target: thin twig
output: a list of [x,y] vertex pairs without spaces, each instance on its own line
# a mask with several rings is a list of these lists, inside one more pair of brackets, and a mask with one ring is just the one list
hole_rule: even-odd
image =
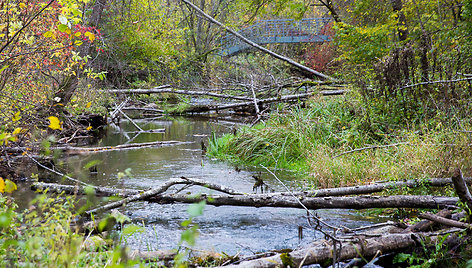
[[334,230],[340,230],[340,228],[333,226],[325,222],[320,219],[309,210],[300,200],[297,196],[293,194],[293,193],[277,176],[270,170],[266,167],[262,165],[260,166],[262,167],[268,171],[278,182],[282,184],[282,185],[292,196],[312,217],[316,219],[321,223],[326,226]]
[[423,82],[419,83],[410,85],[406,85],[406,86],[400,88],[400,90],[405,89],[422,85],[426,85],[442,83],[453,83],[457,82],[466,81],[472,80],[472,77],[467,77],[465,78],[449,80],[442,80]]
[[74,182],[82,184],[86,186],[92,186],[88,184],[79,180],[73,178],[65,174],[61,173],[46,166],[42,164],[35,159],[31,156],[25,151],[23,153],[31,160],[36,163],[36,164],[42,168],[47,170],[55,174],[65,178]]

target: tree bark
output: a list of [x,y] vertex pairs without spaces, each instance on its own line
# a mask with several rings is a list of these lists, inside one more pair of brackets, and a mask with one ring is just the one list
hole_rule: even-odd
[[201,91],[179,90],[165,87],[167,88],[158,87],[160,88],[144,89],[110,89],[105,91],[110,93],[125,94],[157,94],[168,93],[188,95],[201,96],[207,96],[220,98],[231,99],[244,100],[248,101],[253,99],[248,97],[235,96],[223,94],[212,93],[212,92]]
[[296,200],[291,196],[264,194],[253,194],[233,196],[213,195],[202,194],[199,196],[193,196],[181,194],[162,194],[147,198],[146,201],[164,204],[171,203],[196,203],[205,200],[209,205],[220,206],[236,206],[259,207],[280,207],[303,208],[299,201],[308,209],[357,209],[380,208],[424,208],[439,209],[451,207],[456,207],[456,203],[458,202],[458,198],[452,197],[428,196],[407,196],[403,195],[397,196],[368,196],[346,197],[306,197]]
[[72,155],[79,154],[84,154],[113,151],[125,150],[142,148],[153,147],[171,146],[176,145],[186,144],[190,142],[172,141],[157,141],[155,142],[137,143],[117,145],[117,146],[92,147],[74,147],[70,146],[58,147],[51,147],[50,150],[61,150],[68,154]]
[[[406,187],[414,188],[420,185],[427,186],[433,186],[440,187],[450,185],[452,184],[452,179],[448,178],[434,178],[436,179],[420,180],[422,181],[415,180],[401,181],[397,182],[377,183],[369,185],[353,186],[349,187],[331,188],[321,189],[313,191],[293,192],[287,192],[269,193],[265,194],[266,197],[277,196],[295,196],[300,199],[307,197],[325,197],[334,196],[355,195],[368,194],[382,191],[388,189],[392,189]],[[84,194],[84,190],[82,187],[41,182],[42,183],[33,184],[33,187],[44,190],[49,188],[49,192],[53,191],[59,193],[63,191],[69,194]],[[139,193],[141,191],[129,189],[119,189],[104,187],[94,187],[95,192],[99,195],[104,196],[112,196],[117,195],[125,197]],[[199,180],[206,185],[210,185],[215,190],[223,187],[203,180]],[[467,182],[471,182],[472,178],[466,178]],[[195,181],[199,179],[188,178],[186,179]]]
[[461,169],[457,168],[454,173],[452,177],[452,182],[453,180],[455,190],[461,201],[467,205],[470,211],[471,209],[472,211],[472,196],[462,175]]
[[[359,257],[368,258],[377,255],[379,251],[383,254],[402,250],[416,246],[417,242],[427,237],[429,242],[433,244],[437,241],[437,237],[426,234],[387,234],[377,237],[370,238],[363,236],[355,236],[353,240],[347,243],[343,243],[341,248],[337,255],[338,260],[345,260]],[[322,240],[314,243],[311,247],[294,251],[287,253],[279,254],[269,257],[243,262],[237,265],[221,266],[224,267],[242,267],[247,268],[254,267],[286,267],[290,264],[290,267],[302,267],[303,265],[318,264],[323,264],[333,259],[333,245],[332,241]]]
[[[203,105],[193,106],[188,108],[180,113],[194,113],[211,111],[215,111],[231,109],[254,106],[254,101],[246,101],[248,102],[234,103],[230,104],[212,105]],[[307,93],[292,95],[288,95],[280,97],[276,97],[264,99],[258,99],[257,102],[259,104],[269,103],[282,102],[292,101],[300,99],[305,99],[311,96],[316,95],[316,92]]]
[[457,221],[449,219],[436,215],[434,215],[430,213],[421,213],[419,216],[419,218],[427,219],[427,220],[431,221],[444,225],[448,226],[453,227],[461,228],[472,229],[472,225],[467,223]]

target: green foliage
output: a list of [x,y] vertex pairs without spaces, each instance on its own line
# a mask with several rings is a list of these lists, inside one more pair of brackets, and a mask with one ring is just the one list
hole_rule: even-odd
[[343,53],[340,57],[340,60],[345,60],[349,61],[349,64],[353,64],[371,67],[374,62],[388,54],[392,48],[391,37],[392,29],[394,25],[394,20],[389,23],[384,24],[384,23],[371,27],[358,27],[342,22],[335,24],[336,36],[335,36],[338,47]]
[[422,246],[423,252],[414,252],[410,254],[408,253],[401,253],[397,254],[393,260],[393,264],[405,263],[405,261],[408,265],[408,267],[420,268],[424,268],[435,267],[446,265],[445,260],[447,260],[449,256],[447,246],[445,242],[449,235],[444,235],[437,238],[438,239],[433,248],[427,248],[423,240],[420,240]]
[[[127,76],[128,83],[132,83],[139,80],[146,80],[150,77],[165,78],[170,73],[178,67],[181,61],[185,56],[181,51],[184,40],[183,35],[186,29],[178,26],[182,17],[180,9],[171,2],[158,0],[154,1],[134,0],[129,2],[113,5],[108,11],[108,20],[106,26],[106,30],[108,33],[108,46],[107,50],[114,55],[115,61],[124,62],[132,66],[135,70],[128,70],[121,74]],[[115,69],[112,61],[107,68],[111,70]],[[123,71],[121,68],[115,71]],[[118,77],[112,77],[109,79],[114,79]],[[124,81],[117,81],[121,83]]]
[[187,264],[185,260],[185,255],[186,257],[190,251],[187,247],[182,251],[180,247],[185,243],[190,246],[194,246],[197,238],[199,234],[198,230],[199,226],[193,222],[193,218],[203,215],[203,212],[206,205],[206,201],[202,201],[191,205],[186,209],[189,215],[189,219],[182,222],[181,225],[184,229],[181,234],[179,244],[179,253],[175,256],[174,261],[175,262],[174,267],[187,267]]

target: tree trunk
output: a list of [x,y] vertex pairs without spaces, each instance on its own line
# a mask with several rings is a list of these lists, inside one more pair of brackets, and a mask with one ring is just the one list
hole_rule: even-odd
[[[352,240],[347,243],[343,243],[341,249],[337,252],[336,256],[338,260],[344,260],[351,259],[356,257],[369,258],[378,254],[383,254],[391,252],[399,251],[416,246],[417,241],[428,239],[429,243],[434,244],[438,237],[418,234],[387,234],[376,237],[355,236]],[[302,267],[303,265],[318,264],[325,264],[333,259],[333,245],[332,241],[322,240],[317,242],[313,245],[307,248],[294,251],[287,253],[279,254],[269,257],[248,261],[235,265],[223,266],[226,267],[242,267],[247,268],[254,267],[263,267],[267,268],[274,267]]]
[[180,0],[185,3],[191,7],[201,15],[207,19],[211,22],[219,26],[240,39],[244,42],[251,46],[272,56],[276,58],[286,62],[302,70],[312,74],[323,79],[335,81],[336,79],[316,71],[312,69],[298,63],[291,59],[273,52],[265,48],[246,38],[240,34],[233,30],[227,27],[207,14],[202,10],[187,0]]

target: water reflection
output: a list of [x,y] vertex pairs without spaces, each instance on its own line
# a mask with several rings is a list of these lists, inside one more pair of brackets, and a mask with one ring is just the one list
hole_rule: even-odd
[[[169,178],[182,176],[202,179],[228,186],[243,192],[252,192],[255,171],[246,170],[236,171],[234,167],[225,163],[210,160],[202,156],[200,141],[206,142],[212,131],[221,134],[232,130],[230,124],[204,119],[170,118],[152,120],[139,120],[138,124],[145,130],[166,128],[164,133],[143,133],[133,138],[133,143],[170,140],[187,141],[192,143],[169,147],[105,152],[86,156],[77,156],[68,159],[67,166],[85,181],[94,185],[120,187],[139,189],[148,189],[156,186]],[[294,248],[321,237],[319,233],[315,233],[307,223],[306,212],[300,209],[276,208],[218,207],[206,206],[204,215],[194,220],[200,227],[200,236],[197,241],[197,248],[226,252],[231,255],[240,252],[247,254],[274,249]],[[186,211],[187,205],[181,204],[161,205],[142,202],[136,202],[128,205],[124,211],[135,223],[144,226],[146,231],[128,238],[127,242],[132,248],[144,250],[175,248],[180,237],[181,228],[180,223],[189,217]],[[331,210],[317,213],[331,224],[350,227],[363,225],[369,223],[344,210]],[[99,142],[99,146],[124,144],[129,140],[125,135],[110,127],[108,135]],[[283,187],[268,174],[262,173],[264,182],[272,189],[283,191]],[[96,175],[91,176],[88,170],[82,169],[88,162],[99,160]],[[136,130],[132,124],[123,121],[120,126],[130,139]],[[131,168],[133,176],[118,179],[118,173]],[[304,228],[304,237],[300,241],[298,235],[299,225]],[[281,174],[281,179],[290,185],[290,176]],[[203,188],[193,188],[197,192]]]

